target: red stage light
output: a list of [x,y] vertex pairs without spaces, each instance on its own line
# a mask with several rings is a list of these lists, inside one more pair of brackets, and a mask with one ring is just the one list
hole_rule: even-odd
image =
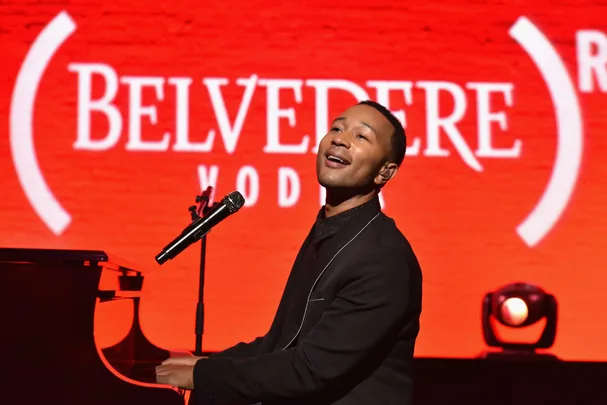
[[[531,355],[537,357],[536,349],[543,349],[550,348],[553,344],[556,336],[557,320],[557,303],[555,297],[537,286],[520,282],[506,285],[495,291],[486,294],[483,301],[482,320],[483,334],[486,344],[492,347],[500,347],[504,351],[496,353],[486,353],[483,357],[522,355],[527,356]],[[506,327],[520,328],[532,325],[546,317],[546,323],[541,335],[537,341],[525,343],[519,342],[502,342],[496,335],[491,320],[493,318]],[[556,358],[551,355],[542,355],[541,357]]]

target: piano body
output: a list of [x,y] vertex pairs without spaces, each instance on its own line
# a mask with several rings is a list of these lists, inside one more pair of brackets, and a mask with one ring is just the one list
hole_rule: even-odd
[[[141,272],[125,266],[121,261],[102,251],[0,248],[0,354],[3,362],[0,383],[5,396],[1,402],[13,405],[26,404],[132,405],[137,404],[184,405],[186,398],[177,390],[166,386],[154,384],[154,367],[169,356],[169,352],[151,344],[141,332],[138,315],[139,299],[136,292],[141,291],[143,276]],[[94,318],[96,307],[105,301],[121,298],[121,293],[133,300],[135,316],[129,335],[116,345],[102,350],[97,347],[94,337]],[[118,278],[120,287],[116,290],[99,290],[99,283],[103,272],[110,272]]]

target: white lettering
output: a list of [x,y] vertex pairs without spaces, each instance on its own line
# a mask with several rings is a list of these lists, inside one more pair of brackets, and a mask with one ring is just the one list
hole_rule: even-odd
[[[322,186],[320,186],[319,189],[320,190],[319,197],[320,207],[324,206],[326,202],[326,189]],[[382,190],[378,195],[381,208],[384,209],[385,207],[385,201],[383,197],[384,192]]]
[[247,206],[254,206],[258,200],[259,194],[259,176],[257,172],[254,167],[250,166],[243,166],[239,171],[236,178],[237,190],[241,192],[246,201],[244,205]]
[[581,30],[576,33],[577,49],[578,75],[578,86],[580,91],[588,93],[594,91],[594,84],[593,75],[599,87],[602,92],[607,92],[607,35],[597,30]]
[[300,143],[296,145],[292,144],[280,144],[279,124],[280,118],[287,118],[290,127],[294,127],[296,123],[295,111],[293,107],[282,109],[280,108],[279,93],[281,88],[293,89],[296,103],[302,103],[302,80],[266,79],[259,79],[259,86],[266,86],[267,90],[266,98],[267,102],[266,112],[267,118],[267,143],[263,150],[265,153],[282,153],[303,154],[307,152],[309,141],[309,136],[305,135]]
[[477,115],[478,137],[478,148],[476,152],[476,156],[481,157],[504,158],[514,158],[520,156],[522,143],[519,139],[514,141],[514,145],[508,149],[502,148],[498,149],[492,147],[492,139],[491,124],[495,121],[503,132],[508,129],[507,117],[505,111],[492,112],[490,105],[490,97],[492,92],[500,93],[503,95],[506,106],[511,107],[513,103],[512,94],[513,84],[509,83],[489,83],[469,82],[466,87],[470,89],[476,90],[477,98]]
[[[448,157],[455,151],[472,170],[483,171],[479,158],[518,158],[522,152],[522,141],[516,138],[505,144],[498,142],[496,131],[507,132],[509,128],[507,109],[513,106],[513,83],[469,82],[464,88],[474,91],[476,99],[477,143],[474,153],[459,128],[468,108],[467,94],[462,86],[452,82],[430,81],[367,80],[364,88],[352,81],[341,79],[260,79],[254,74],[247,78],[238,78],[235,83],[244,90],[233,120],[226,108],[223,87],[230,84],[229,78],[203,78],[202,83],[207,89],[218,129],[209,129],[203,142],[190,140],[190,91],[193,80],[189,77],[119,77],[112,67],[102,64],[74,64],[68,64],[68,70],[78,74],[78,111],[77,138],[74,143],[75,149],[104,151],[110,149],[117,144],[121,135],[124,115],[129,117],[127,151],[167,151],[173,135],[175,139],[172,150],[179,152],[211,152],[215,149],[216,132],[220,131],[226,154],[233,154],[236,150],[257,84],[265,88],[267,131],[263,152],[277,154],[296,154],[317,153],[318,144],[327,133],[330,120],[330,91],[341,91],[358,102],[370,98],[368,92],[374,91],[377,101],[388,108],[408,129],[407,109],[413,105],[413,85],[425,92],[426,141],[422,136],[408,137],[408,156]],[[590,92],[596,85],[607,92],[607,35],[597,31],[579,31],[577,38],[579,47],[580,87]],[[286,128],[295,128],[297,124],[297,110],[303,103],[303,84],[314,89],[315,134],[302,134],[300,140],[285,142],[280,130],[286,119]],[[158,125],[158,106],[165,98],[165,81],[175,89],[175,130],[165,131],[159,140],[143,139],[143,117],[152,125]],[[108,118],[108,132],[93,139],[91,124],[93,112],[100,112]],[[128,113],[121,112],[115,103],[120,81],[128,87]],[[241,180],[251,187],[250,193],[256,193],[253,174],[245,170]],[[93,99],[93,80],[103,82],[105,87],[100,97]],[[295,178],[285,171],[279,180],[288,188],[295,185]],[[290,206],[294,191],[284,191],[279,200]],[[294,102],[290,105],[280,105],[286,91],[292,91]],[[403,107],[393,110],[390,105],[402,97]],[[151,90],[156,102],[145,102],[143,98]],[[494,107],[496,97],[503,97],[504,108]],[[452,111],[445,110],[445,105],[453,105]]]
[[[297,172],[293,168],[287,167],[280,167],[278,174],[278,201],[279,207],[292,207],[297,203],[300,197],[301,189],[300,180]],[[290,187],[290,194],[289,191],[289,185]]]
[[167,151],[170,138],[170,134],[164,134],[161,141],[143,141],[141,130],[141,117],[148,116],[151,124],[157,125],[157,111],[155,106],[142,106],[142,88],[145,86],[151,86],[154,88],[157,100],[162,101],[164,97],[163,87],[164,83],[164,79],[160,77],[138,77],[126,76],[121,78],[121,82],[127,84],[129,88],[129,139],[126,145],[126,150],[137,151]]
[[[404,100],[406,105],[411,106],[413,102],[412,99],[412,82],[408,81],[374,81],[367,81],[365,85],[376,88],[376,101],[391,111],[394,115],[401,123],[406,131],[407,127],[406,110],[391,110],[390,105],[390,91],[395,90],[399,90],[403,92]],[[420,138],[412,138],[412,144],[407,146],[407,156],[416,156],[419,154],[420,144]]]
[[[72,63],[68,65],[68,71],[78,73],[77,128],[77,139],[73,145],[75,149],[99,151],[107,150],[113,147],[119,139],[122,129],[122,119],[119,111],[116,106],[111,103],[116,96],[118,88],[118,81],[116,72],[110,65],[96,63],[94,64]],[[95,140],[91,138],[91,111],[98,111],[104,113],[108,120],[108,131],[104,138]],[[92,100],[92,78],[93,74],[99,75],[103,78],[105,85],[105,91],[101,97],[96,100]]]
[[[428,144],[423,155],[430,156],[445,157],[450,155],[450,152],[446,149],[441,148],[440,141],[440,129],[442,128],[447,136],[451,141],[456,150],[468,166],[477,171],[483,171],[482,167],[475,157],[455,124],[461,120],[464,115],[466,108],[466,99],[464,91],[455,83],[440,81],[420,81],[415,84],[419,87],[425,89],[426,95],[426,115],[427,137]],[[454,107],[452,113],[447,116],[441,116],[439,112],[439,94],[442,90],[449,93],[453,99],[454,103]]]
[[176,141],[173,147],[173,151],[196,152],[211,152],[214,140],[208,135],[205,142],[193,143],[189,141],[189,88],[192,82],[192,78],[182,77],[172,77],[168,79],[168,83],[174,85],[176,89],[176,136],[175,134]]
[[[229,83],[228,79],[224,78],[206,78],[202,81],[207,87],[211,102],[222,137],[226,151],[229,155],[235,151],[245,118],[248,112],[249,106],[256,86],[257,78],[256,74],[247,79],[241,78],[236,80],[237,85],[245,87],[242,99],[233,126],[231,125],[226,108],[222,93],[220,87]],[[207,142],[213,143],[215,136],[215,129],[209,130]]]
[[327,134],[329,122],[328,113],[328,93],[330,89],[346,91],[353,95],[355,99],[359,102],[370,98],[363,88],[352,82],[347,80],[312,79],[306,80],[305,84],[315,88],[315,123],[316,141],[310,152],[317,153],[319,144],[323,137]]
[[[198,165],[197,169],[198,173],[200,188],[202,190],[206,190],[209,186],[214,188],[213,194],[216,189],[217,185],[218,176],[219,170],[218,166],[214,165],[209,168],[205,165]],[[213,197],[211,195],[211,200]]]
[[319,199],[320,207],[324,206],[324,205],[326,202],[326,190],[321,184],[319,187],[320,192],[319,193]]

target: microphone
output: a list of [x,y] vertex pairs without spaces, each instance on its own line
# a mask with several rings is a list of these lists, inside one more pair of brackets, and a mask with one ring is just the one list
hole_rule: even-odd
[[158,263],[162,264],[168,260],[173,258],[179,254],[193,243],[199,240],[209,232],[215,226],[223,220],[240,209],[246,201],[239,191],[233,191],[224,197],[219,203],[215,203],[208,213],[205,216],[198,219],[186,227],[179,236],[169,243],[155,258]]

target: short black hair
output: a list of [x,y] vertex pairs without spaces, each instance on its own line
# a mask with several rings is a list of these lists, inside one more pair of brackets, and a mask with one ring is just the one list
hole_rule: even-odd
[[404,159],[406,152],[406,133],[400,121],[385,107],[377,102],[370,100],[365,100],[358,103],[360,105],[367,105],[375,109],[387,118],[394,128],[391,138],[391,142],[392,150],[390,158],[392,160],[400,167]]

